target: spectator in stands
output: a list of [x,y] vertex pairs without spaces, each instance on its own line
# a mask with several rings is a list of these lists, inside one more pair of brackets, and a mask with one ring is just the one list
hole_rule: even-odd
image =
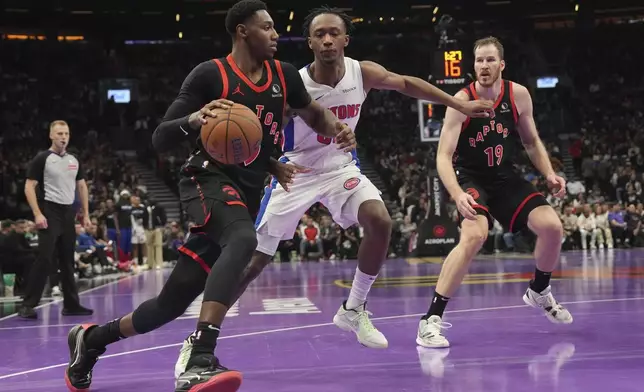
[[595,219],[598,231],[597,240],[598,238],[599,247],[603,248],[605,244],[609,250],[613,248],[613,240],[612,233],[610,229],[610,225],[608,219],[608,213],[609,207],[605,204],[603,205],[596,205],[595,210]]
[[132,222],[131,217],[132,206],[130,201],[131,193],[125,188],[125,184],[121,183],[122,188],[118,195],[118,200],[116,208],[118,214],[119,242],[119,246],[124,254],[125,260],[132,260]]
[[323,215],[321,219],[320,230],[320,237],[322,241],[322,247],[325,253],[323,257],[330,259],[334,259],[337,255],[337,231],[336,233],[337,224],[327,215]]
[[407,256],[410,249],[409,242],[412,236],[417,230],[417,225],[414,221],[413,223],[410,214],[403,217],[403,222],[399,229],[400,233],[401,233],[400,238],[400,247],[403,256]]
[[627,237],[627,225],[625,221],[625,214],[621,209],[621,205],[617,202],[613,207],[612,211],[608,215],[608,220],[611,228],[613,240],[615,241],[615,245],[625,246],[625,240]]
[[578,220],[576,215],[572,214],[573,209],[570,205],[564,208],[564,214],[561,219],[562,219],[563,228],[564,232],[564,247],[568,249],[573,249],[577,241],[578,225],[577,227]]
[[106,242],[95,237],[95,230],[90,225],[90,229],[86,231],[79,223],[75,226],[77,238],[76,253],[79,254],[81,262],[92,267],[91,270],[82,269],[88,278],[91,271],[94,274],[99,274],[111,272],[115,272],[117,270],[108,259],[105,250],[107,244]]
[[625,219],[626,225],[626,229],[625,244],[627,247],[640,246],[641,244],[642,218],[641,213],[637,212],[635,205],[629,204],[627,208],[627,211]]
[[302,220],[304,224],[300,226],[300,232],[302,236],[302,239],[300,243],[300,256],[302,261],[309,259],[309,255],[313,259],[317,259],[324,255],[324,250],[322,240],[320,236],[320,226],[313,220],[311,216],[304,216]]
[[36,251],[32,249],[25,235],[27,221],[21,220],[14,223],[6,220],[3,224],[3,232],[0,236],[0,280],[3,273],[12,273],[16,275],[16,286],[15,291],[22,291],[25,286],[26,279],[31,268],[36,260]]
[[141,198],[137,195],[132,195],[130,198],[130,207],[131,205],[130,213],[132,230],[131,228],[132,237],[131,235],[132,251],[132,260],[137,260],[139,266],[143,266],[146,248],[146,238],[144,222],[144,217],[147,212],[147,208],[141,203]]
[[150,269],[158,269],[162,267],[164,261],[163,254],[163,227],[167,224],[167,219],[165,209],[153,200],[149,199],[146,205],[146,210],[143,219],[143,225],[145,230],[147,253],[147,263]]
[[582,249],[586,251],[588,244],[588,236],[590,235],[590,249],[596,249],[596,245],[598,233],[597,225],[593,214],[590,205],[586,204],[582,207],[582,212],[579,216],[577,222],[577,226],[580,234],[581,244]]
[[164,252],[164,260],[168,260],[175,261],[178,259],[178,248],[183,245],[185,236],[178,223],[173,220],[166,228],[164,232],[165,243]]
[[359,232],[355,226],[350,227],[343,231],[338,225],[336,232],[338,235],[337,246],[340,259],[344,260],[349,259],[353,259],[357,258],[358,249],[360,244],[360,239]]

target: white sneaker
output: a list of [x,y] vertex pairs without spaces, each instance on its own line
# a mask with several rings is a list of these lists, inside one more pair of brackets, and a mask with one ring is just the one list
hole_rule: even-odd
[[353,331],[356,335],[358,342],[367,347],[372,348],[388,348],[388,342],[385,336],[374,326],[369,318],[371,313],[366,310],[366,303],[354,309],[346,309],[346,300],[338,310],[333,319],[334,324],[341,329],[347,331]]
[[63,295],[62,294],[61,290],[59,286],[53,286],[52,289],[52,293],[50,294],[54,297],[58,297]]
[[573,322],[573,318],[569,311],[555,300],[551,292],[551,286],[549,286],[540,293],[538,293],[530,288],[529,287],[523,297],[524,302],[533,308],[542,309],[545,315],[552,323],[565,324],[570,324]]
[[175,372],[174,370],[175,382],[178,380],[179,376],[185,372],[191,353],[193,347],[194,339],[195,337],[193,333],[184,340],[179,356],[175,365]]
[[419,345],[428,348],[446,348],[450,346],[449,342],[442,333],[442,329],[448,329],[452,327],[451,323],[443,322],[441,316],[433,315],[426,320],[421,318],[419,325],[416,342]]

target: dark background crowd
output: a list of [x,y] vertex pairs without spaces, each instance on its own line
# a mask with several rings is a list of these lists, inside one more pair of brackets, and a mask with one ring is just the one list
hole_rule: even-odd
[[[118,40],[102,37],[63,40],[32,34],[12,34],[7,31],[0,43],[0,216],[2,223],[0,266],[22,278],[34,255],[38,235],[23,192],[26,166],[37,151],[48,148],[48,123],[59,118],[70,123],[72,152],[78,153],[89,185],[93,227],[78,229],[77,267],[79,278],[119,270],[130,271],[146,264],[154,247],[162,246],[161,262],[173,261],[191,223],[181,218],[172,221],[164,216],[160,225],[144,227],[146,237],[142,244],[124,244],[123,231],[141,224],[122,207],[134,204],[161,209],[137,168],[143,165],[176,194],[178,170],[191,148],[179,145],[172,153],[158,154],[151,148],[150,137],[189,70],[205,59],[226,55],[230,47],[229,38],[219,33],[206,39]],[[638,16],[600,17],[571,16],[585,22],[577,24],[559,20],[536,21],[531,26],[514,24],[503,27],[462,21],[455,33],[464,50],[470,51],[472,40],[492,33],[504,43],[507,67],[503,77],[528,86],[533,96],[537,126],[557,171],[569,181],[565,200],[547,198],[562,216],[566,236],[562,241],[564,249],[638,246],[644,244],[642,184],[644,180],[644,76],[637,65],[644,63],[644,24]],[[436,143],[421,143],[416,101],[392,92],[372,91],[365,103],[357,133],[362,165],[380,186],[395,225],[389,253],[393,256],[413,256],[418,233],[429,213],[427,176],[435,167]],[[356,19],[358,29],[346,52],[355,59],[375,61],[398,73],[433,79],[431,58],[438,43],[436,23],[411,24],[398,28],[375,17],[367,21]],[[335,225],[322,205],[316,205],[304,216],[293,241],[283,242],[277,260],[355,259],[362,234],[358,226],[343,231]],[[529,251],[531,240],[527,233],[510,234],[496,224],[484,252]],[[295,34],[286,34],[280,42],[278,58],[300,67],[313,60],[307,44]],[[548,192],[543,179],[523,154],[518,160],[518,169],[544,193]],[[117,103],[106,91],[119,88],[131,90],[130,103]],[[555,75],[560,79],[555,88],[536,88],[536,78]],[[447,210],[456,221],[455,207],[448,205]],[[147,233],[159,230],[159,239]],[[286,22],[281,14],[278,28]],[[114,227],[114,215],[121,226]]]

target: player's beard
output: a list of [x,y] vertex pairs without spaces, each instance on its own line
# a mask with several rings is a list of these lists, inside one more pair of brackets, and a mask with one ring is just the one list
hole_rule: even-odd
[[480,85],[487,88],[491,87],[498,81],[501,76],[501,70],[500,68],[494,73],[490,72],[490,74],[484,82],[482,77],[477,77],[477,79]]

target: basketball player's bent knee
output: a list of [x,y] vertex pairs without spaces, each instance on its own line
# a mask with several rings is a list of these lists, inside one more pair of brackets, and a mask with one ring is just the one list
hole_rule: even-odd
[[392,220],[383,202],[376,200],[369,200],[362,203],[363,204],[359,207],[358,218],[360,223],[369,234],[380,233],[388,235],[391,233],[392,225]]
[[529,228],[540,238],[552,238],[553,240],[560,241],[563,236],[563,227],[561,221],[552,207],[548,206],[539,206],[530,212],[528,219]]
[[463,220],[461,227],[461,233],[459,243],[458,245],[464,249],[466,253],[474,255],[481,249],[487,239],[488,233],[488,218],[479,214],[475,220]]

